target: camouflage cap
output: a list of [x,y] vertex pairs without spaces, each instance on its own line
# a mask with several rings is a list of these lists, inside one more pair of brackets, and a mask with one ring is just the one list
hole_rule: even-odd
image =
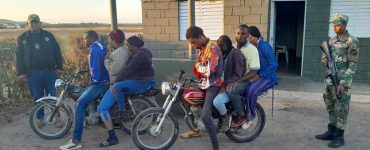
[[336,14],[329,23],[336,24],[340,24],[347,25],[349,18],[348,16],[341,14]]
[[28,22],[35,21],[33,20],[40,22],[40,19],[38,15],[36,14],[30,14],[28,17]]

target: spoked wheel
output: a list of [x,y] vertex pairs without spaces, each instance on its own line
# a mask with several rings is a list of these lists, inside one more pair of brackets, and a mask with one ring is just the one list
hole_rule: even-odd
[[[121,125],[122,130],[128,134],[131,134],[131,128],[134,120],[137,115],[141,112],[149,108],[154,107],[156,106],[150,102],[150,101],[143,98],[135,98],[131,100],[132,102],[133,110],[127,103],[126,107],[127,106],[120,122],[120,127]],[[145,130],[149,127],[149,123],[147,126],[143,126],[139,129],[139,133],[142,133],[147,131]],[[152,117],[152,121],[154,121],[154,117]],[[135,109],[135,115],[134,113],[133,109],[134,111]]]
[[30,116],[30,124],[33,131],[39,136],[45,139],[57,139],[62,137],[67,134],[71,127],[72,126],[73,118],[72,112],[64,105],[60,105],[59,109],[55,106],[55,102],[51,100],[48,101],[40,102],[35,105],[32,110]]
[[[132,133],[131,135],[135,144],[139,149],[150,150],[158,150],[169,149],[173,145],[177,138],[179,133],[178,134],[179,127],[178,122],[175,117],[171,112],[166,115],[162,124],[160,125],[162,119],[166,109],[159,107],[154,107],[146,110],[140,113],[133,122]],[[149,125],[149,129],[148,127],[145,133],[140,133],[140,129]],[[155,121],[152,121],[153,117],[155,118]]]
[[241,128],[242,127],[235,128],[231,128],[226,132],[225,133],[228,137],[228,138],[237,143],[240,143],[249,142],[253,140],[259,136],[263,129],[265,125],[266,118],[265,113],[261,105],[257,103],[255,108],[256,116],[254,120],[252,122],[249,128],[245,129]]

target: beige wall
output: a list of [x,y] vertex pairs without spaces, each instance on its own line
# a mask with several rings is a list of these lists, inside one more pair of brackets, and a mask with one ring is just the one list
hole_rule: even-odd
[[[145,47],[150,49],[155,57],[160,58],[188,58],[188,46],[186,41],[179,41],[178,0],[142,0],[143,19]],[[224,33],[234,40],[236,27],[241,23],[245,23],[249,26],[254,25],[258,27],[262,33],[262,35],[267,40],[268,20],[268,12],[269,0],[224,0]]]
[[179,41],[178,10],[178,0],[142,0],[143,20],[143,25],[144,29],[143,31],[145,43],[145,47],[148,47],[153,53],[154,57],[163,58],[187,58],[187,45],[186,41]]
[[265,39],[269,39],[267,38],[268,26],[268,18],[269,0],[224,0],[224,21],[225,25],[224,26],[224,30],[225,34],[229,36],[232,40],[235,36],[235,32],[236,28],[239,24],[246,24],[249,26],[253,26],[251,25],[257,26]]

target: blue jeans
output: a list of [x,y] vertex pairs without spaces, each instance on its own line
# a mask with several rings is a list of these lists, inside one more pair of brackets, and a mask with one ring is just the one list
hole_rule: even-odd
[[[56,96],[55,82],[57,77],[56,73],[52,71],[32,71],[31,73],[27,75],[27,79],[30,90],[33,97],[34,102],[39,99],[43,97],[46,93],[46,95],[50,94],[52,96]],[[42,107],[37,113],[37,118],[39,119],[43,119],[44,117],[44,110]]]
[[44,96],[44,94],[48,95],[49,94],[52,96],[56,96],[55,82],[57,77],[56,73],[52,71],[32,71],[31,73],[27,75],[27,78],[28,84],[30,88],[33,99],[35,101]]
[[101,117],[104,122],[112,119],[109,113],[110,108],[116,103],[118,104],[119,111],[123,111],[125,107],[125,102],[124,95],[127,94],[137,94],[142,93],[146,91],[155,85],[156,81],[154,80],[149,81],[145,82],[145,81],[130,80],[126,80],[114,84],[112,87],[113,88],[118,92],[114,94],[112,94],[110,90],[107,91],[98,107],[98,112],[100,113]]
[[215,108],[219,111],[220,115],[224,115],[228,112],[227,111],[225,104],[229,102],[230,102],[230,100],[227,93],[225,92],[218,94],[213,101],[213,104]]
[[85,111],[89,103],[97,99],[100,95],[108,90],[109,86],[107,83],[95,83],[90,86],[87,89],[79,98],[76,103],[75,123],[74,133],[72,141],[81,141],[83,130],[83,125],[85,118]]

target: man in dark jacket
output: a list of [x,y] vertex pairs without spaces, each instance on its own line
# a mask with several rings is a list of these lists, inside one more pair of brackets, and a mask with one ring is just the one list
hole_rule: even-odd
[[[56,72],[60,72],[62,70],[63,60],[60,49],[60,47],[52,33],[45,30],[41,29],[41,24],[39,16],[35,14],[28,15],[28,22],[27,22],[29,30],[23,33],[19,36],[17,40],[16,59],[16,73],[20,82],[22,82],[27,79],[31,92],[34,101],[44,96],[44,94],[49,94],[52,96],[56,96],[56,91],[54,85],[57,77]],[[43,110],[41,110],[38,115],[38,119],[43,119]]]
[[[234,83],[238,81],[242,78],[244,74],[246,69],[245,66],[245,58],[241,51],[239,49],[235,49],[232,45],[232,43],[229,37],[225,35],[221,35],[223,36],[220,36],[217,42],[222,52],[223,59],[224,63],[223,69],[224,73],[224,82],[220,90],[218,95],[214,98],[213,104],[222,116],[221,119],[222,119],[222,123],[221,130],[226,132],[229,128],[231,123],[231,116],[227,114],[226,115],[227,111],[224,103],[228,103],[230,100],[228,95],[225,91],[228,84],[230,84]],[[234,103],[237,104],[241,104],[239,103]]]
[[118,139],[115,133],[111,116],[109,110],[116,102],[120,111],[124,111],[125,107],[125,103],[128,103],[125,99],[125,95],[130,94],[137,94],[142,93],[148,90],[155,85],[155,74],[154,69],[152,65],[152,54],[147,48],[143,48],[144,42],[140,38],[135,36],[131,36],[131,37],[127,39],[127,46],[132,55],[130,57],[127,62],[127,66],[120,72],[115,83],[111,83],[109,90],[105,94],[103,98],[98,107],[98,111],[100,115],[103,122],[108,130],[108,136],[107,140],[99,144],[102,147],[106,147],[118,144]]

